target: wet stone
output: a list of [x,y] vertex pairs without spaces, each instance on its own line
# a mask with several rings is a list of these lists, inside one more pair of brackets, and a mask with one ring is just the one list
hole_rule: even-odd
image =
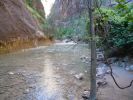
[[1,89],[0,92],[0,94],[4,94],[5,92],[6,91]]
[[35,86],[29,86],[29,88],[34,89],[37,87]]
[[106,73],[106,74],[110,74],[111,72],[111,70],[107,70]]
[[31,91],[28,89],[27,89],[22,93],[27,94]]
[[14,73],[12,72],[8,72],[9,75],[14,75]]
[[82,73],[78,74],[77,75],[76,73],[75,78],[79,80],[83,80],[84,78],[84,74]]
[[97,81],[97,85],[98,89],[99,87],[103,87],[107,86],[108,83],[107,82],[105,78],[98,80]]
[[70,71],[70,74],[73,75],[77,72],[74,71]]
[[125,68],[127,71],[133,71],[133,65],[131,65]]
[[82,95],[82,97],[84,100],[88,100],[90,96],[90,91],[89,90],[85,90]]
[[87,73],[89,71],[86,70],[83,72]]

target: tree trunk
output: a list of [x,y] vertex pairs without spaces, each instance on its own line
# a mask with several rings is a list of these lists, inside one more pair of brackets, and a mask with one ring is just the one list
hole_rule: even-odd
[[96,61],[96,47],[95,36],[94,25],[93,10],[93,0],[90,0],[88,1],[89,3],[88,7],[89,5],[89,11],[90,25],[90,33],[92,38],[91,39],[91,70],[90,75],[91,73],[90,77],[91,81],[90,92],[90,100],[96,100],[96,64],[97,66]]

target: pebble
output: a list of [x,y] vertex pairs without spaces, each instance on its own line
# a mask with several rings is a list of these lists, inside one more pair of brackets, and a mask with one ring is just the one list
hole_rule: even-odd
[[75,71],[70,71],[71,76],[72,75],[76,73]]
[[29,86],[29,88],[35,89],[37,87],[33,86]]
[[133,71],[133,65],[129,66],[125,68],[127,71]]
[[14,73],[12,72],[8,72],[9,75],[14,75]]
[[27,89],[22,93],[27,94],[28,94],[30,90],[28,89]]
[[57,67],[56,66],[56,70],[59,70],[61,68]]
[[83,80],[84,76],[84,74],[82,73],[75,75],[75,78],[79,80]]
[[87,64],[89,64],[89,62],[84,62]]
[[89,71],[86,70],[83,72],[87,73]]
[[90,91],[86,90],[85,90],[82,95],[82,98],[86,100],[87,99],[88,100],[90,96]]
[[110,74],[111,72],[111,70],[107,70],[106,73],[106,74]]
[[81,61],[84,63],[86,63],[86,61],[84,60]]
[[5,90],[1,90],[0,93],[0,94],[4,94],[5,92]]
[[105,80],[99,80],[97,83],[98,88],[99,87],[103,87],[107,85],[107,81]]

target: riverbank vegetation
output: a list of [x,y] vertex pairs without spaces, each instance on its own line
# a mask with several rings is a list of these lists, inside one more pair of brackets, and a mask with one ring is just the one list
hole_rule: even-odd
[[[126,0],[116,0],[112,1],[113,3],[114,4],[109,4],[105,6],[106,2],[105,0],[102,0],[102,2],[97,2],[96,6],[95,4],[94,18],[97,43],[97,46],[101,48],[103,48],[109,53],[110,51],[110,53],[114,50],[119,52],[121,56],[131,55],[133,54],[132,50],[133,52],[133,3]],[[62,24],[66,24],[65,25],[61,25],[57,30],[57,32],[56,37],[59,39],[63,39],[65,38],[78,41],[82,41],[86,42],[90,41],[90,34],[88,33],[89,27],[89,23],[87,11],[86,11],[78,15],[74,16]],[[111,54],[112,56],[114,55],[112,54]],[[97,4],[102,4],[100,5]]]
[[[132,30],[133,24],[133,3],[127,3],[127,1],[123,0],[116,0],[117,4],[112,7],[108,8],[103,7],[96,9],[96,16],[97,14],[96,21],[96,33],[100,35],[98,36],[101,36],[101,42],[100,42],[105,49],[109,48],[110,49],[115,49],[117,53],[119,50],[119,57],[120,55],[122,56],[131,55],[133,54],[132,49],[133,51],[133,28]],[[111,56],[115,56],[115,53],[114,55]]]

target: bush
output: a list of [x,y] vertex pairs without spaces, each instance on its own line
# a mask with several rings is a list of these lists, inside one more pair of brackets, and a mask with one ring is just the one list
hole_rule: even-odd
[[[96,23],[95,23],[97,30],[100,30],[96,32],[98,33],[96,34],[100,34],[102,33],[104,38],[104,42],[102,37],[102,45],[103,43],[105,47],[116,47],[121,48],[125,46],[126,45],[133,43],[133,13],[132,4],[128,5],[130,4],[119,3],[121,4],[116,5],[115,7],[111,9],[103,8],[100,9],[101,13],[97,12],[99,11],[97,9],[95,13],[96,15]],[[109,30],[108,31],[109,34],[106,34],[106,31],[104,29],[107,27],[104,27],[109,25],[111,27],[108,27]],[[101,15],[102,12],[102,17],[100,17]],[[103,29],[103,32],[102,30]],[[104,37],[105,36],[107,37]]]

